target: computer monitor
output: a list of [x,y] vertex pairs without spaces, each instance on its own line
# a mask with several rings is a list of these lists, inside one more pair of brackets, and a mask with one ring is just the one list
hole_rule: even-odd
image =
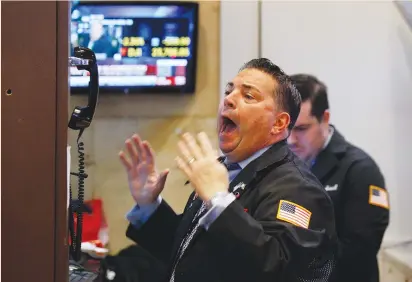
[[[173,93],[193,93],[196,85],[196,62],[198,18],[198,4],[193,2],[155,1],[142,2],[138,1],[115,1],[111,2],[103,1],[81,1],[72,3],[71,16],[71,50],[77,46],[88,47],[95,52],[99,69],[99,84],[101,93],[146,93],[150,92]],[[87,72],[78,70],[73,66],[70,70],[70,85],[72,93],[86,93],[88,81]]]

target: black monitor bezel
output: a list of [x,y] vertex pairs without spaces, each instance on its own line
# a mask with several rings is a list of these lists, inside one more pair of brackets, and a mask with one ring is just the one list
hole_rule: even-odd
[[[199,15],[199,2],[181,1],[78,1],[75,6],[83,5],[94,6],[121,6],[125,5],[148,6],[181,6],[191,8],[194,10],[194,23],[195,27],[192,40],[193,44],[192,53],[193,55],[191,72],[187,72],[187,80],[185,85],[181,86],[112,86],[100,86],[98,91],[102,94],[108,93],[113,94],[147,94],[151,93],[172,94],[193,94],[195,93],[197,77],[197,65],[198,61],[197,57],[198,45]],[[82,87],[70,86],[70,81],[69,84],[71,94],[88,94],[88,86]]]

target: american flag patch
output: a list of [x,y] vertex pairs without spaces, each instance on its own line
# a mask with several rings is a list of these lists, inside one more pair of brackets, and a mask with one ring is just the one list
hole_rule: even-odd
[[369,188],[369,204],[389,209],[389,204],[388,195],[387,191],[382,188],[372,185],[370,185]]
[[311,212],[308,210],[294,203],[289,201],[281,200],[279,204],[279,206],[276,218],[287,222],[297,226],[302,227],[307,229],[309,226],[311,216]]

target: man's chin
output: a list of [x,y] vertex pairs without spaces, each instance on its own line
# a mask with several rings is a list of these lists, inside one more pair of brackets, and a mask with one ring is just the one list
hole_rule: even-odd
[[236,144],[233,144],[233,142],[229,142],[220,140],[219,143],[219,147],[223,154],[224,153],[225,155],[229,154],[235,150],[237,146]]
[[219,147],[222,152],[222,153],[227,154],[233,151],[234,149],[235,148],[231,148],[231,147],[220,144],[219,143]]
[[300,149],[293,148],[295,149],[291,149],[291,150],[294,154],[298,156],[302,156],[303,151]]
[[293,153],[299,158],[304,161],[306,161],[308,158],[304,153],[302,150],[292,150]]

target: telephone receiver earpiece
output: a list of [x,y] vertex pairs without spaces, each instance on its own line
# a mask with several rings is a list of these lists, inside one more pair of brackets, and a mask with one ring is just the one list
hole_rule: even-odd
[[76,66],[80,70],[87,70],[90,75],[89,88],[88,101],[88,105],[84,107],[76,106],[72,114],[69,122],[68,127],[74,130],[79,130],[83,131],[85,128],[89,127],[92,121],[97,103],[98,99],[99,91],[99,81],[98,68],[95,53],[91,49],[83,47],[74,47],[74,57],[69,57],[69,66]]

